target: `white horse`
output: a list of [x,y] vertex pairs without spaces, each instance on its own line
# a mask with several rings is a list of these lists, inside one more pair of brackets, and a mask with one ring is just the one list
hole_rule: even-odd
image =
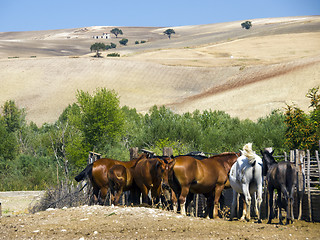
[[260,208],[262,200],[262,189],[263,179],[262,170],[263,164],[262,160],[252,149],[252,143],[249,143],[244,146],[240,156],[232,167],[230,171],[229,179],[231,187],[233,188],[233,199],[231,213],[231,220],[234,218],[237,201],[237,197],[238,193],[244,194],[246,204],[243,208],[243,214],[240,220],[246,219],[248,222],[250,219],[250,214],[251,200],[257,192],[257,198],[255,202],[255,211],[258,217],[258,222],[261,222],[260,213]]

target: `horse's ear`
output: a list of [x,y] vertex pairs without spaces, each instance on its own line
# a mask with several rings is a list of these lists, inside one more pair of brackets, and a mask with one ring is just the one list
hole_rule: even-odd
[[273,149],[271,152],[271,155],[273,155],[274,151]]
[[260,148],[260,152],[263,157],[264,153]]

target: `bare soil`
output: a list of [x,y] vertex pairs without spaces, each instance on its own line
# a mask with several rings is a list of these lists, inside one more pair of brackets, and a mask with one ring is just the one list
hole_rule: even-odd
[[[303,221],[296,221],[291,225],[284,226],[278,224],[276,219],[273,224],[266,224],[266,220],[259,224],[254,221],[247,222],[233,221],[231,222],[226,219],[207,219],[182,216],[179,214],[159,209],[142,207],[121,207],[95,206],[83,206],[71,208],[55,209],[51,209],[33,214],[23,213],[27,202],[30,204],[34,200],[32,196],[37,199],[41,194],[41,192],[8,192],[4,193],[0,193],[0,201],[2,201],[2,208],[7,210],[0,219],[0,239],[319,239],[320,235],[320,223],[311,223]],[[17,211],[11,212],[13,205]]]

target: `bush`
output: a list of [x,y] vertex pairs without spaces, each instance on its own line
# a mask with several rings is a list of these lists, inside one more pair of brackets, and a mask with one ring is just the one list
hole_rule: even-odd
[[106,56],[108,57],[120,57],[120,54],[118,53],[111,53]]
[[116,48],[116,44],[112,43],[110,43],[111,48]]
[[118,42],[122,45],[127,45],[128,41],[128,39],[124,38]]
[[135,41],[135,44],[139,44],[139,41]]
[[142,44],[147,42],[145,40],[141,40],[140,44],[141,43]]

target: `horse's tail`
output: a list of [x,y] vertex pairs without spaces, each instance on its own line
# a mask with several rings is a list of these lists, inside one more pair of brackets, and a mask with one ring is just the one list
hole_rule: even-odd
[[244,156],[249,160],[249,163],[253,166],[255,163],[256,159],[256,155],[254,151],[252,149],[252,143],[248,143],[243,147],[243,151],[241,151]]
[[289,192],[289,197],[293,197],[293,194],[294,188],[296,184],[296,170],[295,166],[290,163],[289,163],[287,167],[286,178],[287,188]]
[[92,171],[93,163],[92,163],[88,165],[87,166],[87,167],[75,177],[75,179],[78,183],[79,182],[85,179],[87,176],[91,177],[92,175]]

